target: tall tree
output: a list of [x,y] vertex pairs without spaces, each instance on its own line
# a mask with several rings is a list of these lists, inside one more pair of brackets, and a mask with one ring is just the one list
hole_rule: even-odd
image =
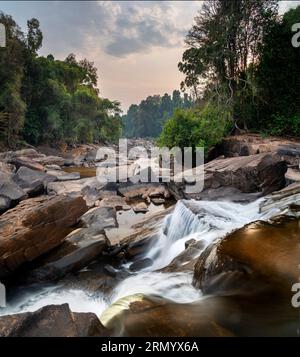
[[265,32],[273,22],[277,15],[278,9],[278,0],[206,0],[186,38],[187,49],[183,55],[183,60],[179,64],[179,68],[186,76],[182,86],[193,88],[197,96],[204,93],[203,84],[203,78],[205,82],[205,87],[210,96],[217,100],[231,105],[235,103],[240,87],[240,82],[247,82],[246,72],[250,63],[258,61],[259,45],[263,38]]
[[9,145],[13,145],[17,138],[21,129],[22,129],[25,117],[26,105],[22,98],[21,94],[22,82],[24,74],[24,69],[26,46],[24,36],[19,27],[12,18],[12,17],[0,12],[0,23],[4,24],[6,29],[6,47],[0,49],[0,84],[1,88],[0,93],[0,102],[1,124],[2,140],[6,140]]
[[41,48],[43,39],[43,35],[41,30],[40,29],[40,25],[39,21],[35,18],[31,18],[33,19],[27,21],[28,32],[27,33],[27,43],[28,49],[32,52],[30,53],[36,54],[39,49]]

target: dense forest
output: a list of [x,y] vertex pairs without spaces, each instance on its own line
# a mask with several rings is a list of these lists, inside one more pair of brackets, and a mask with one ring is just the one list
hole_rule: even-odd
[[266,134],[282,136],[300,136],[300,102],[299,98],[300,88],[300,48],[292,45],[292,39],[295,34],[292,30],[293,25],[300,22],[300,6],[287,12],[281,17],[278,13],[278,0],[244,0],[236,1],[206,0],[186,38],[187,48],[179,65],[179,70],[186,76],[181,86],[183,90],[191,91],[196,98],[196,108],[192,110],[179,110],[166,122],[158,143],[171,147],[175,145],[186,146],[204,146],[209,147],[215,144],[234,129],[250,130]]
[[161,132],[163,126],[166,122],[173,114],[175,110],[179,108],[184,109],[188,109],[194,107],[194,102],[191,96],[186,93],[182,96],[179,90],[173,90],[172,96],[166,93],[162,96],[159,95],[149,96],[138,105],[131,105],[126,115],[122,117],[124,128],[124,135],[127,137],[157,137]]
[[5,24],[7,35],[7,46],[0,49],[0,141],[11,146],[23,141],[33,144],[61,142],[72,143],[114,141],[122,135],[129,137],[156,137],[160,146],[213,146],[234,129],[259,132],[265,135],[300,136],[300,76],[300,48],[292,45],[293,25],[300,22],[300,6],[279,16],[277,0],[206,0],[185,39],[186,47],[178,67],[185,77],[181,85],[181,91],[176,90],[169,94],[149,96],[138,105],[131,105],[126,115],[121,116],[120,103],[99,96],[97,71],[93,63],[85,59],[78,61],[73,53],[64,60],[56,60],[51,54],[44,58],[36,54],[42,45],[43,37],[37,18],[29,20],[26,35],[10,16],[0,13],[0,22]]
[[42,46],[43,37],[38,19],[32,19],[27,22],[28,27],[27,34],[23,33],[19,27],[10,16],[0,13],[0,23],[4,23],[6,30],[6,48],[0,48],[0,81],[1,85],[0,98],[0,143],[10,146],[14,146],[19,142],[25,141],[34,145],[42,143],[65,142],[70,143],[93,142],[104,140],[116,140],[121,134],[120,104],[100,97],[97,87],[97,71],[93,64],[86,59],[77,62],[75,55],[71,54],[63,61],[57,60],[51,55],[44,57],[37,56],[37,52]]

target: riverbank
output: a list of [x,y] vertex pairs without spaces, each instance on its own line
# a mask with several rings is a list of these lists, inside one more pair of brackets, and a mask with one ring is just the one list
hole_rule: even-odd
[[[227,138],[217,150],[214,158],[204,166],[205,186],[200,195],[187,194],[185,188],[191,182],[151,183],[133,183],[128,182],[104,183],[93,175],[102,163],[96,160],[96,147],[88,150],[85,146],[70,158],[54,155],[48,156],[32,149],[0,154],[1,167],[0,206],[2,210],[0,217],[0,278],[7,288],[7,307],[0,309],[0,336],[68,335],[77,336],[230,336],[253,335],[297,335],[298,311],[291,304],[291,288],[298,280],[298,265],[300,234],[298,222],[300,202],[300,181],[298,177],[300,146],[296,141],[265,139],[250,135]],[[56,329],[60,321],[58,315],[68,318],[73,314],[82,316],[84,329],[79,329],[74,318],[66,330]],[[128,160],[127,169],[138,166],[137,158]],[[143,142],[148,149],[153,143]],[[140,171],[129,169],[133,175]],[[267,303],[272,295],[272,304]],[[246,322],[251,315],[251,323]]]

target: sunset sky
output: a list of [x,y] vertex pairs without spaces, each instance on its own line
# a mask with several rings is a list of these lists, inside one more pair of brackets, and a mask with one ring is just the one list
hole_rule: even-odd
[[[193,19],[202,5],[202,1],[52,1],[0,1],[0,10],[13,16],[17,23],[26,31],[26,20],[35,17],[39,19],[44,36],[43,47],[40,51],[41,55],[53,54],[57,59],[63,59],[71,52],[75,53],[78,59],[85,57],[93,61],[98,69],[99,79],[99,86],[101,95],[113,100],[120,100],[125,111],[131,103],[138,103],[149,95],[158,94],[163,94],[179,88],[182,76],[176,67],[184,50],[184,39],[187,32],[193,23]],[[300,4],[300,1],[282,1],[280,5],[281,12]]]

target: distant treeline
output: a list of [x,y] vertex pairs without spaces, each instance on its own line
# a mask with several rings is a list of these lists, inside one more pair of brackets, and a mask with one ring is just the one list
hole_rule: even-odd
[[32,19],[27,22],[28,27],[27,34],[23,33],[12,17],[0,12],[0,23],[5,24],[7,41],[5,48],[0,48],[0,143],[13,146],[19,141],[24,140],[32,144],[63,142],[75,143],[117,139],[121,133],[122,126],[120,114],[120,104],[100,97],[97,87],[97,71],[93,64],[86,59],[77,62],[75,55],[71,54],[63,61],[56,60],[51,54],[46,57],[39,57],[36,52],[41,48],[43,37],[38,19]]
[[149,96],[138,105],[131,105],[126,115],[122,117],[124,128],[124,135],[127,137],[157,137],[161,132],[162,128],[167,120],[172,116],[175,110],[179,108],[184,109],[189,109],[193,107],[194,103],[193,99],[186,93],[182,96],[179,90],[173,90],[172,96],[166,93],[162,96],[158,95]]

